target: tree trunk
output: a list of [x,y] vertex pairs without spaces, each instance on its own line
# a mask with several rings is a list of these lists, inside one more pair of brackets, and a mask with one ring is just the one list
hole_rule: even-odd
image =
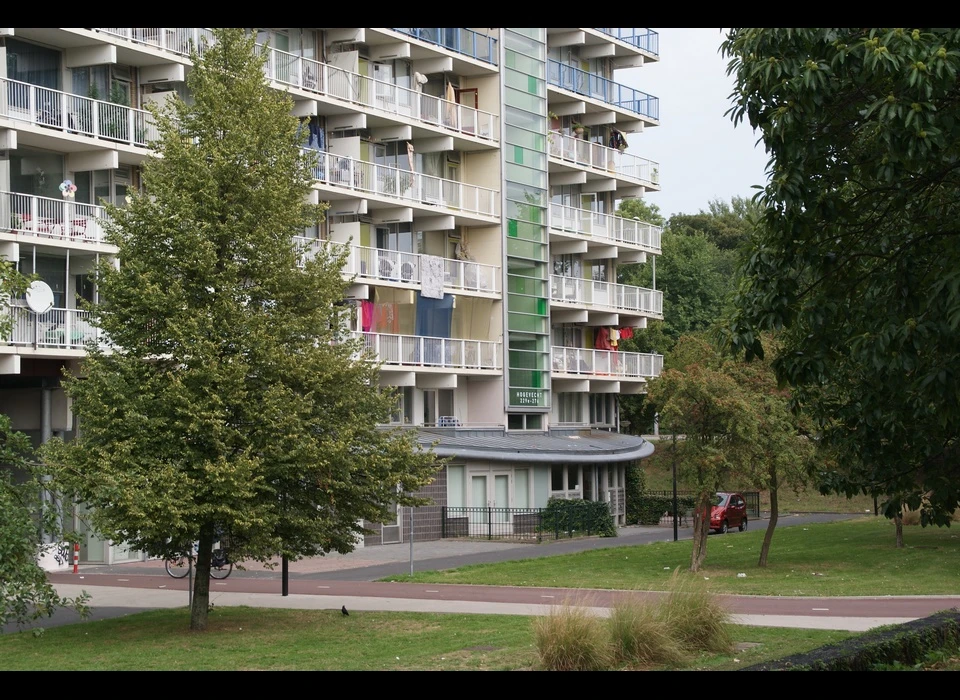
[[767,563],[768,554],[774,531],[778,521],[778,484],[777,473],[775,469],[771,467],[769,474],[771,478],[770,485],[770,490],[771,512],[770,517],[761,548],[758,567],[766,567]]
[[710,493],[701,493],[698,498],[697,506],[694,510],[693,546],[690,571],[697,572],[701,569],[706,556],[707,536],[709,532],[710,518]]
[[198,631],[206,630],[208,620],[210,589],[210,573],[213,543],[215,535],[213,524],[208,524],[201,527],[199,542],[199,549],[195,563],[194,591],[192,601],[190,629]]
[[898,512],[894,520],[896,529],[896,548],[904,548],[903,535],[903,528],[902,513]]

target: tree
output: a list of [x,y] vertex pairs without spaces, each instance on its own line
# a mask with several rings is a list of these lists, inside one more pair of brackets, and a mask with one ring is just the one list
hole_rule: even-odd
[[690,571],[699,571],[706,557],[712,499],[721,486],[749,457],[749,449],[757,440],[760,423],[757,415],[759,408],[750,403],[742,388],[723,368],[723,361],[711,346],[703,340],[692,336],[683,336],[677,344],[678,354],[686,358],[682,369],[667,369],[649,384],[649,399],[658,408],[662,423],[683,437],[672,446],[680,473],[695,486],[697,492],[694,513],[694,529]]
[[635,220],[661,227],[665,224],[665,218],[661,213],[658,205],[646,202],[645,200],[638,198],[622,199],[615,214],[626,219]]
[[[48,581],[38,559],[42,551],[61,541],[60,515],[45,486],[42,466],[37,463],[29,438],[21,432],[14,430],[9,416],[0,414],[0,606],[0,627],[12,622],[20,626],[53,614],[59,608],[72,608],[85,616],[88,597],[85,593],[73,599],[59,596],[56,590]],[[0,260],[0,296],[6,298],[23,294],[28,281],[7,260]],[[11,329],[11,318],[5,317],[0,320],[0,335],[7,336]]]
[[118,247],[118,267],[107,262],[97,270],[101,303],[92,309],[94,321],[110,341],[108,349],[91,348],[80,375],[64,380],[79,422],[79,437],[68,443],[52,443],[47,453],[63,488],[93,508],[93,525],[104,535],[160,557],[183,555],[199,542],[190,628],[206,628],[212,544],[222,535],[234,560],[267,561],[278,555],[291,559],[354,549],[364,521],[384,521],[390,503],[416,505],[424,501],[410,496],[431,480],[440,465],[431,451],[420,451],[411,433],[380,430],[396,400],[391,392],[379,389],[379,369],[357,340],[344,339],[340,319],[346,283],[341,272],[347,252],[324,248],[299,250],[292,238],[321,219],[324,207],[309,204],[313,161],[299,149],[298,122],[288,95],[268,88],[262,70],[267,55],[254,52],[254,38],[232,28],[215,30],[215,41],[201,57],[193,50],[187,82],[194,101],[174,100],[156,114],[159,157],[147,160],[142,173],[146,194],[133,194],[127,208],[109,207],[108,239]]
[[[956,445],[960,423],[960,376],[955,369],[960,350],[960,251],[958,244],[960,117],[960,29],[803,28],[733,28],[721,46],[735,81],[730,115],[735,124],[745,120],[758,131],[770,155],[767,184],[757,201],[765,210],[749,255],[731,319],[724,324],[723,343],[733,351],[762,357],[761,331],[781,328],[782,349],[772,362],[779,379],[793,387],[794,401],[815,419],[819,442],[837,451],[838,469],[824,477],[820,488],[839,493],[905,494],[909,508],[921,507],[921,523],[943,525],[960,503],[960,462]],[[896,515],[898,497],[891,500],[886,514]]]
[[[741,476],[751,481],[756,487],[769,493],[770,501],[770,513],[758,561],[758,567],[766,567],[772,541],[779,517],[779,497],[782,486],[788,482],[795,491],[808,480],[807,476],[815,464],[816,444],[811,438],[808,417],[791,410],[790,393],[779,386],[769,360],[756,359],[750,363],[729,358],[724,365],[747,395],[758,422],[758,429],[754,443],[748,449],[749,457],[741,467]],[[775,344],[774,338],[767,337],[763,340],[768,347]]]

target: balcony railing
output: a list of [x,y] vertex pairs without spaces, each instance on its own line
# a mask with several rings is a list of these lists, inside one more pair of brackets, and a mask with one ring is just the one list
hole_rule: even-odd
[[627,285],[597,281],[574,277],[551,275],[551,297],[552,301],[648,314],[657,318],[662,318],[662,308],[663,292]]
[[[383,249],[351,245],[343,272],[348,275],[356,275],[360,278],[418,284],[422,283],[421,271],[423,255]],[[500,267],[475,262],[443,258],[443,286],[445,290],[499,293]],[[310,257],[310,251],[325,245],[344,247],[343,243],[297,236],[295,239],[305,257]]]
[[577,94],[597,99],[619,108],[630,111],[654,120],[659,120],[659,102],[658,98],[581,69],[567,65],[553,59],[549,59],[547,80],[550,85],[571,91]]
[[0,116],[30,123],[71,134],[77,134],[142,147],[160,136],[149,112],[120,105],[62,92],[18,81],[0,78]]
[[428,43],[436,45],[478,60],[497,65],[498,59],[497,40],[465,28],[391,28],[395,31]]
[[319,152],[320,160],[313,173],[315,179],[320,183],[365,193],[386,196],[420,205],[437,205],[485,216],[497,216],[499,192],[491,189],[440,178],[324,152]]
[[257,44],[257,52],[268,54],[264,72],[268,79],[320,95],[350,103],[354,107],[360,105],[408,120],[413,120],[433,126],[443,127],[462,134],[487,139],[495,142],[499,140],[498,117],[490,113],[337,67]]
[[663,364],[663,356],[657,354],[613,351],[594,349],[553,346],[552,351],[552,368],[555,373],[575,374],[589,376],[611,376],[621,378],[652,378],[660,375]]
[[101,336],[99,329],[89,323],[89,311],[61,308],[54,308],[43,314],[37,314],[22,306],[8,306],[8,312],[12,325],[9,343],[18,346],[29,346],[37,348],[66,349],[83,349],[87,343],[98,342]]
[[38,238],[54,239],[79,243],[102,243],[105,239],[100,223],[106,216],[103,207],[64,200],[0,191],[0,231],[15,233],[22,236],[34,236]]
[[213,42],[213,33],[211,29],[203,28],[97,28],[93,30],[131,41],[139,44],[156,48],[176,54],[188,58],[191,41],[201,55]]
[[497,370],[501,369],[500,346],[499,342],[374,333],[356,333],[352,335],[362,337],[366,349],[373,352],[383,364],[393,366],[420,367],[432,367],[452,369],[466,369]]
[[637,180],[650,185],[659,186],[659,163],[643,158],[588,140],[552,131],[549,135],[549,155],[567,162],[600,170],[622,177]]
[[594,28],[598,31],[635,46],[652,54],[659,55],[658,48],[658,41],[659,37],[657,32],[646,28]]
[[661,254],[661,240],[662,228],[649,223],[560,204],[551,203],[551,228],[569,232],[595,240],[612,243],[634,245],[645,249],[653,253]]

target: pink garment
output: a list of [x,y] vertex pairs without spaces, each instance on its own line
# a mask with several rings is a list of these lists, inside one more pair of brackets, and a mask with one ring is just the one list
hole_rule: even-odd
[[364,300],[361,303],[361,328],[363,332],[369,332],[372,327],[374,306],[372,301]]

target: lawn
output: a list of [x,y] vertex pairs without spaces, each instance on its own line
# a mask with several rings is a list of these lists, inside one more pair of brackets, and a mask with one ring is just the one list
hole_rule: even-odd
[[[896,549],[894,525],[882,517],[867,516],[856,520],[778,528],[774,534],[767,568],[756,567],[764,532],[760,524],[747,532],[708,536],[706,565],[700,574],[711,592],[760,595],[822,596],[899,595],[960,595],[960,532],[959,528],[904,527],[905,548]],[[475,584],[637,590],[666,590],[672,570],[679,568],[688,576],[692,543],[688,540],[609,548],[566,555],[470,566],[442,571],[427,571],[383,580],[457,584]]]
[[[531,618],[522,616],[438,614],[353,611],[347,619],[338,612],[230,607],[212,610],[209,628],[204,634],[189,632],[187,609],[158,610],[124,617],[49,629],[39,637],[27,632],[0,635],[0,670],[355,670],[532,670],[538,667]],[[852,636],[848,632],[731,626],[737,649],[731,654],[699,656],[684,667],[691,669],[733,669],[822,646]]]

